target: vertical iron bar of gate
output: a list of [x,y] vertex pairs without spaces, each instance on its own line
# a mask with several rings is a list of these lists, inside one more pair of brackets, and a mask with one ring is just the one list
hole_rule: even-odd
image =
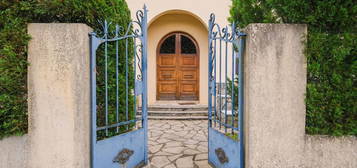
[[[136,71],[137,65],[136,65],[137,63],[136,58],[137,60],[136,53],[136,39],[134,36],[133,41],[133,54],[134,58],[133,56],[134,62],[134,75],[133,79],[134,85],[137,85],[136,84]],[[137,110],[136,106],[137,108],[136,103],[137,105],[136,98],[136,86],[135,86],[134,87],[134,101],[133,105],[134,111],[134,119],[137,120]],[[135,127],[138,128],[137,125],[137,123],[135,123]]]
[[[115,42],[116,54],[116,121],[118,124],[119,120],[119,81],[118,77],[119,69],[118,71],[119,60],[118,51],[119,53],[118,46],[118,41]],[[120,26],[116,25],[115,33],[115,37],[119,36],[119,27]],[[119,131],[119,127],[117,125],[116,129],[116,133],[120,132]]]
[[213,80],[212,67],[213,69],[212,56],[212,48],[213,48],[212,44],[211,31],[212,26],[213,25],[209,24],[209,34],[208,32],[209,37],[208,50],[209,48],[208,65],[209,69],[208,76],[208,110],[208,127],[211,127],[212,125],[212,92],[213,86],[212,84]]
[[91,162],[90,160],[91,165],[93,165],[93,161],[95,157],[95,152],[93,152],[95,142],[96,142],[97,133],[96,131],[92,131],[96,129],[96,96],[96,50],[99,45],[100,42],[97,37],[96,39],[96,35],[95,33],[91,33],[90,36],[90,84],[91,104],[91,109],[90,113],[91,119],[91,129],[90,134],[91,140],[91,151],[90,149],[91,157]]
[[147,64],[147,9],[146,5],[144,5],[144,9],[143,26],[142,30],[143,30],[142,44],[143,46],[142,51],[143,55],[142,60],[142,64],[143,72],[142,70],[143,75],[142,79],[143,81],[143,85],[142,104],[142,115],[143,121],[142,121],[144,129],[145,135],[144,134],[145,141],[144,139],[145,145],[145,150],[144,148],[145,158],[145,164],[149,163],[148,162],[148,136],[147,131],[148,133],[147,108]]
[[213,83],[214,89],[214,93],[213,91],[214,95],[213,94],[214,98],[214,125],[216,128],[217,116],[217,97],[216,99],[217,93],[216,79],[217,77],[216,73],[217,59],[216,48],[217,42],[216,44],[216,39],[214,39],[214,67],[212,66],[214,73],[214,79]]
[[[234,129],[235,107],[235,98],[234,94],[235,92],[234,84],[235,78],[235,55],[234,44],[232,44],[232,65],[231,80],[232,80],[231,87],[232,91],[231,89],[231,117],[232,135],[234,135]],[[236,38],[233,36],[236,36],[235,29],[235,23],[233,22],[231,26],[233,39]]]
[[243,126],[243,120],[244,114],[243,116],[244,108],[244,102],[243,98],[244,94],[244,88],[243,90],[244,85],[243,81],[244,83],[243,77],[244,79],[243,70],[244,70],[243,67],[244,63],[243,62],[243,56],[245,40],[245,34],[243,33],[239,33],[239,47],[238,51],[239,57],[239,72],[238,76],[239,78],[239,93],[238,91],[239,97],[239,117],[238,122],[239,132],[240,148],[241,152],[240,150],[241,156],[240,154],[241,163],[240,161],[241,165],[239,165],[243,168],[244,166],[244,142],[243,131],[244,133]]
[[[107,41],[108,37],[108,25],[106,20],[104,26],[105,26],[104,30],[105,46],[105,124],[107,127],[108,123],[108,57],[107,53],[108,43]],[[108,128],[106,128],[105,131],[105,135],[108,136]]]
[[234,67],[232,69],[231,80],[232,78],[231,89],[231,117],[232,135],[234,135],[235,121],[235,100],[236,102],[235,97],[235,91],[236,93],[235,84],[235,72],[236,74],[235,68],[236,70],[235,65],[235,56],[234,45],[232,45],[232,65],[230,66]]
[[[208,55],[209,66],[208,79],[208,111],[209,115],[208,120],[208,129],[207,127],[208,137],[209,137],[210,132],[209,130],[212,126],[212,98],[213,90],[215,93],[216,89],[216,82],[215,75],[217,74],[212,75],[213,69],[213,61],[212,63],[213,58],[213,54],[216,54],[216,49],[215,51],[216,46],[214,46],[214,51],[212,51],[213,47],[212,42],[214,38],[212,36],[212,31],[213,25],[210,21],[209,23],[209,31],[208,36],[209,40],[208,47],[209,50]],[[216,115],[214,117],[214,124],[216,127]],[[216,102],[214,102],[214,106],[216,106]],[[208,148],[210,143],[208,140]],[[216,101],[216,99],[214,96],[214,101]],[[216,109],[216,107],[214,110],[216,114]],[[216,66],[215,62],[214,65],[215,66]]]
[[221,130],[222,122],[222,84],[221,86],[222,80],[222,71],[221,73],[222,65],[221,67],[222,63],[222,40],[221,38],[219,39],[220,43],[219,60],[219,92],[218,90],[219,98],[219,127]]
[[[129,118],[128,117],[128,108],[129,110],[128,103],[129,96],[128,94],[129,86],[128,79],[129,81],[128,72],[128,60],[129,62],[128,57],[128,38],[126,38],[125,41],[125,63],[126,61],[125,68],[125,80],[126,78],[125,83],[126,87],[124,88],[126,89],[125,92],[126,97],[125,98],[125,106],[126,104],[125,113],[125,119],[127,122]],[[127,131],[129,129],[129,125],[127,123],[126,128]],[[134,58],[135,60],[135,57]]]
[[[228,68],[228,42],[229,38],[228,40],[229,35],[227,33],[226,37],[225,46],[225,74],[224,72],[225,76],[224,75],[225,79],[225,96],[224,94],[225,98],[225,122],[224,120],[225,126],[225,133],[227,133],[228,120],[227,119],[227,100],[228,102],[227,93],[228,88],[227,90],[227,88],[228,84],[227,86]],[[226,27],[227,32],[228,31],[228,27]]]

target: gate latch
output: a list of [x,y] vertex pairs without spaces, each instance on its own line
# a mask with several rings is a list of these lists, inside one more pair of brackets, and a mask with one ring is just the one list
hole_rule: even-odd
[[229,160],[224,151],[222,148],[217,148],[216,150],[215,148],[215,153],[217,156],[217,157],[219,160],[221,164],[228,163],[229,161]]
[[124,148],[124,149],[120,151],[114,159],[113,162],[117,162],[122,165],[124,165],[129,159],[133,154],[135,152],[126,148]]

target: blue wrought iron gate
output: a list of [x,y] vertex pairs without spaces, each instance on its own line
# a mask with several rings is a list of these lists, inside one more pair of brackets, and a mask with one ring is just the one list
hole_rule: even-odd
[[208,100],[209,112],[208,146],[209,156],[209,163],[213,166],[220,168],[244,168],[244,156],[243,133],[243,55],[245,39],[245,34],[238,29],[235,24],[221,28],[215,21],[215,15],[211,14],[209,22],[209,72],[208,76],[209,82]]
[[[137,20],[131,22],[123,27],[118,25],[113,26],[105,21],[103,24],[103,32],[90,34],[91,45],[90,64],[91,96],[91,164],[93,168],[116,168],[120,167],[131,168],[146,164],[148,160],[147,129],[148,129],[147,118],[147,11],[145,5],[143,9],[136,12]],[[138,110],[141,110],[141,116],[137,115]]]

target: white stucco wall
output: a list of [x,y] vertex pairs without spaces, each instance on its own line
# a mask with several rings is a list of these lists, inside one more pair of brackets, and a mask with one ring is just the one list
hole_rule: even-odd
[[27,144],[28,136],[26,135],[22,135],[24,136],[13,136],[0,139],[0,168],[27,168],[28,155],[28,151]]
[[357,168],[357,136],[350,136],[336,137],[316,135],[308,135],[305,137],[304,160],[304,166],[308,168]]

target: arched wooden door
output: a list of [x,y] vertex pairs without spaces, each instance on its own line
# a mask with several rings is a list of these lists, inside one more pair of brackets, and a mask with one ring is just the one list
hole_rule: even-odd
[[157,51],[157,100],[198,100],[199,96],[199,49],[197,44],[195,40],[189,35],[185,33],[179,32],[175,32],[167,35],[161,40],[158,46]]

